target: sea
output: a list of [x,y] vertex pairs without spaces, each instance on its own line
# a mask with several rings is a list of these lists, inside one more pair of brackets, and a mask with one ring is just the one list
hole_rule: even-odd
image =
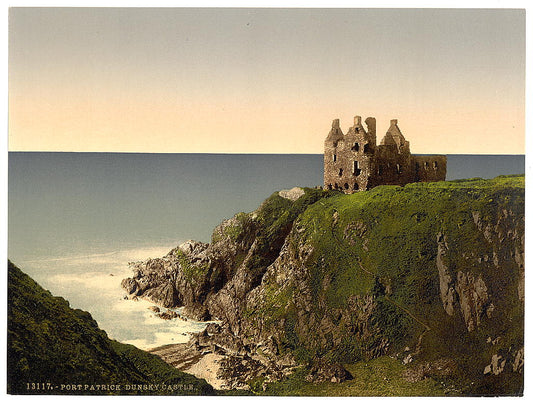
[[[303,154],[187,154],[8,152],[8,258],[52,294],[64,297],[72,307],[89,311],[109,337],[145,349],[172,343],[186,342],[192,333],[203,329],[207,323],[181,319],[165,320],[159,318],[148,308],[152,303],[127,299],[120,285],[122,279],[132,275],[127,263],[161,256],[188,239],[209,242],[213,228],[222,221],[239,212],[250,212],[275,191],[300,186],[313,187],[321,185],[323,180],[323,156]],[[491,178],[501,175],[525,173],[525,155],[448,155],[447,180],[478,177]]]

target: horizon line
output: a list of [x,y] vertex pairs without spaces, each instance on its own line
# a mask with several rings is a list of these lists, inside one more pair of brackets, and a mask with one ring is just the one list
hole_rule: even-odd
[[[240,155],[238,156],[247,155],[311,155],[315,156],[322,155],[325,153],[300,153],[296,152],[292,153],[278,153],[256,152],[237,153],[233,152],[148,152],[126,151],[75,151],[53,150],[8,150],[8,154],[13,153],[60,153],[83,154],[139,154],[162,155],[178,154],[181,155]],[[439,155],[448,156],[452,155],[473,156],[525,156],[525,153],[444,153],[416,153],[411,152],[411,155]]]

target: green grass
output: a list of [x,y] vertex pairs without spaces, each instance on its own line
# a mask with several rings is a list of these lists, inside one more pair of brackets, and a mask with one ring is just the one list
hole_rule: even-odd
[[304,380],[307,373],[304,368],[299,369],[286,380],[267,385],[266,391],[256,393],[265,395],[294,396],[378,396],[382,397],[391,396],[437,396],[454,395],[453,391],[440,382],[429,378],[415,382],[409,382],[404,375],[406,367],[397,360],[385,356],[369,361],[362,361],[345,367],[352,375],[354,379],[339,383],[326,382],[318,383],[311,383]]
[[[455,181],[377,187],[369,191],[348,195],[333,193],[318,199],[295,217],[287,212],[288,204],[284,201],[270,200],[271,207],[265,211],[265,222],[274,227],[276,222],[291,219],[300,231],[291,233],[288,241],[296,257],[301,246],[311,246],[312,254],[305,262],[308,277],[305,281],[311,292],[311,311],[315,317],[335,324],[334,334],[321,338],[309,331],[303,331],[301,326],[308,318],[300,318],[294,305],[296,289],[289,282],[279,286],[273,278],[263,278],[265,304],[250,312],[252,320],[270,327],[271,332],[280,336],[279,347],[281,351],[292,350],[302,363],[311,358],[321,357],[345,363],[354,363],[376,356],[375,347],[383,340],[390,342],[389,351],[398,351],[407,345],[414,347],[423,331],[423,356],[429,360],[449,355],[458,359],[461,369],[455,376],[460,384],[480,379],[480,372],[498,348],[488,348],[485,342],[488,336],[500,335],[506,347],[523,345],[523,304],[517,298],[518,267],[512,255],[520,240],[509,237],[491,241],[484,236],[484,229],[489,228],[494,235],[497,227],[519,234],[524,234],[524,176],[503,176],[490,180],[474,179]],[[484,317],[483,324],[472,333],[468,333],[458,307],[453,318],[447,315],[442,308],[436,259],[439,236],[445,237],[448,247],[445,259],[449,271],[454,277],[460,271],[483,279],[497,308],[491,318]],[[350,298],[372,296],[375,308],[367,324],[370,330],[363,339],[358,323],[340,315],[348,307]],[[491,257],[496,250],[501,259],[497,270],[487,257]],[[285,325],[281,332],[275,329],[281,321]],[[479,217],[480,230],[473,217]],[[342,337],[335,341],[335,333]],[[501,216],[508,211],[509,217]]]
[[[203,395],[216,393],[206,381],[184,373],[172,367],[156,356],[140,350],[130,345],[126,345],[110,340],[88,312],[70,308],[68,302],[60,297],[55,297],[46,291],[9,261],[8,266],[8,345],[7,353],[8,363],[7,385],[9,394],[128,394]],[[102,391],[92,390],[72,391],[58,389],[54,387],[69,384],[94,385],[107,385],[158,384],[184,386],[184,389],[149,391],[140,390]],[[34,390],[30,388],[33,383],[49,383],[53,390]]]
[[250,224],[251,219],[251,215],[246,213],[240,212],[234,216],[228,224],[223,227],[218,227],[213,233],[211,239],[211,243],[216,243],[221,241],[228,238],[231,242],[236,243],[240,241],[247,228]]
[[304,194],[294,202],[282,197],[276,192],[266,199],[256,211],[246,214],[241,213],[236,216],[237,222],[244,225],[231,226],[229,237],[233,240],[242,240],[250,230],[244,224],[253,221],[256,227],[254,235],[254,244],[255,250],[252,259],[246,261],[246,269],[252,280],[252,286],[256,286],[260,283],[261,279],[267,268],[277,257],[281,248],[292,228],[295,219],[311,205],[317,201],[338,194],[337,192],[325,191],[320,189],[304,188]]
[[210,268],[208,264],[199,265],[191,263],[187,255],[180,250],[177,250],[176,254],[176,258],[185,277],[191,284],[195,284],[196,282],[201,281]]
[[[493,247],[482,238],[472,218],[472,212],[479,212],[482,218],[494,221],[496,209],[510,209],[523,216],[524,202],[524,178],[519,176],[497,177],[493,180],[470,180],[430,183],[409,184],[404,187],[389,186],[377,187],[370,191],[349,195],[341,195],[320,201],[307,209],[300,219],[300,223],[306,230],[308,238],[315,248],[315,262],[326,262],[311,270],[319,279],[328,274],[334,275],[332,285],[327,293],[328,303],[333,307],[340,307],[348,296],[368,293],[373,286],[375,278],[392,281],[393,295],[400,304],[419,307],[420,303],[431,305],[438,296],[434,275],[438,233],[445,234],[450,245],[449,259],[457,268],[471,266],[462,254],[465,246],[480,255],[492,254]],[[345,230],[355,223],[364,227],[365,233],[362,237],[352,236],[347,240]],[[482,271],[482,265],[471,269],[475,271]],[[334,225],[333,217],[335,213],[339,217]]]

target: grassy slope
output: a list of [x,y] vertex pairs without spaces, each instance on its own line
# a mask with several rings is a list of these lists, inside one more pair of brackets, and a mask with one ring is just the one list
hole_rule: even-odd
[[[336,194],[336,192],[326,191],[319,189],[305,188],[305,194],[299,198],[294,202],[282,197],[275,193],[265,200],[257,210],[250,214],[238,214],[237,217],[244,221],[245,216],[254,216],[259,225],[255,240],[257,247],[256,253],[253,260],[249,263],[247,270],[252,273],[262,276],[267,266],[271,264],[277,257],[286,237],[292,229],[293,224],[297,217],[316,201],[330,197]],[[239,239],[239,231],[245,234],[246,230],[242,226],[231,230],[235,233],[230,236],[234,239]]]
[[[524,204],[524,177],[500,177],[493,180],[473,180],[410,184],[404,187],[384,186],[365,192],[346,196],[342,195],[322,201],[310,207],[302,216],[301,223],[317,250],[316,254],[329,259],[327,270],[336,274],[328,299],[332,306],[340,304],[350,295],[370,292],[374,286],[375,276],[393,278],[398,282],[393,289],[399,293],[409,291],[409,295],[398,295],[399,303],[420,305],[420,297],[426,297],[425,303],[437,295],[434,284],[428,284],[434,272],[437,248],[436,237],[439,232],[445,234],[453,245],[450,252],[455,253],[462,248],[475,251],[479,256],[492,252],[492,248],[481,238],[472,218],[472,211],[479,211],[482,218],[495,218],[497,209],[510,209],[523,214]],[[458,268],[466,264],[463,257],[459,255],[452,257]],[[363,235],[358,233],[357,225],[352,231],[348,226],[355,223],[364,225]],[[337,224],[333,222],[334,211],[338,216]],[[352,260],[355,255],[359,260]]]
[[[9,261],[8,271],[8,392],[12,394],[74,394],[70,392],[58,390],[27,390],[27,383],[49,383],[53,387],[63,384],[120,384],[124,386],[128,384],[156,384],[177,385],[174,391],[165,391],[164,394],[192,395],[205,394],[213,394],[213,389],[205,381],[179,371],[166,364],[160,358],[131,346],[110,340],[97,324],[88,312],[70,308],[68,302],[60,297],[54,297]],[[129,394],[158,394],[134,390]],[[82,391],[75,394],[95,394],[90,391]],[[129,392],[122,389],[123,395]]]
[[[383,336],[391,341],[393,351],[408,345],[413,347],[427,326],[431,329],[424,334],[424,359],[430,360],[451,356],[459,362],[458,383],[478,380],[468,393],[477,394],[520,391],[523,376],[515,374],[505,378],[483,377],[479,373],[497,350],[486,346],[487,337],[501,336],[504,347],[523,346],[523,304],[518,299],[516,290],[518,277],[511,255],[514,248],[512,239],[506,238],[496,246],[506,257],[498,272],[486,262],[477,263],[477,257],[492,256],[495,246],[487,241],[474,223],[473,212],[477,212],[483,222],[494,226],[501,210],[511,211],[523,220],[524,208],[524,176],[506,176],[488,180],[476,179],[446,182],[410,184],[404,187],[382,186],[369,191],[350,195],[341,194],[320,200],[306,209],[300,216],[297,226],[306,230],[299,237],[313,246],[313,256],[307,260],[313,294],[314,312],[328,316],[328,310],[345,307],[348,297],[356,295],[374,295],[378,305],[378,312],[374,318],[375,326],[383,331]],[[445,314],[439,294],[439,279],[436,267],[437,239],[439,234],[445,235],[449,246],[447,257],[450,271],[454,274],[461,271],[481,276],[489,287],[489,294],[498,307],[493,316],[473,332],[468,333],[460,314],[452,317]],[[263,315],[272,325],[283,319],[286,329],[284,345],[294,348],[302,361],[320,355],[346,363],[354,363],[365,358],[364,349],[354,338],[346,338],[341,346],[317,348],[312,335],[303,335],[291,327],[297,320],[298,314],[290,310],[294,292],[288,283],[283,290],[276,283],[265,287],[274,291],[277,302],[256,315]],[[516,228],[517,234],[523,234],[524,227]],[[330,281],[324,289],[324,278]]]
[[368,361],[362,361],[345,367],[355,378],[341,383],[323,382],[314,384],[305,381],[306,371],[302,369],[296,372],[284,381],[267,385],[267,390],[256,392],[261,395],[290,396],[371,396],[377,397],[408,396],[433,396],[456,395],[456,392],[448,388],[442,383],[430,378],[410,383],[404,376],[405,368],[399,361],[386,356]]

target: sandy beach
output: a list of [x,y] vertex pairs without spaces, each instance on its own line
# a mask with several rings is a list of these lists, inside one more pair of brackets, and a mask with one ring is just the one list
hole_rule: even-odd
[[224,380],[217,377],[220,366],[219,361],[226,356],[217,353],[209,352],[199,352],[196,348],[191,346],[187,343],[182,343],[178,344],[171,344],[148,350],[150,352],[162,358],[166,362],[180,370],[204,379],[216,389],[223,389],[228,388]]

